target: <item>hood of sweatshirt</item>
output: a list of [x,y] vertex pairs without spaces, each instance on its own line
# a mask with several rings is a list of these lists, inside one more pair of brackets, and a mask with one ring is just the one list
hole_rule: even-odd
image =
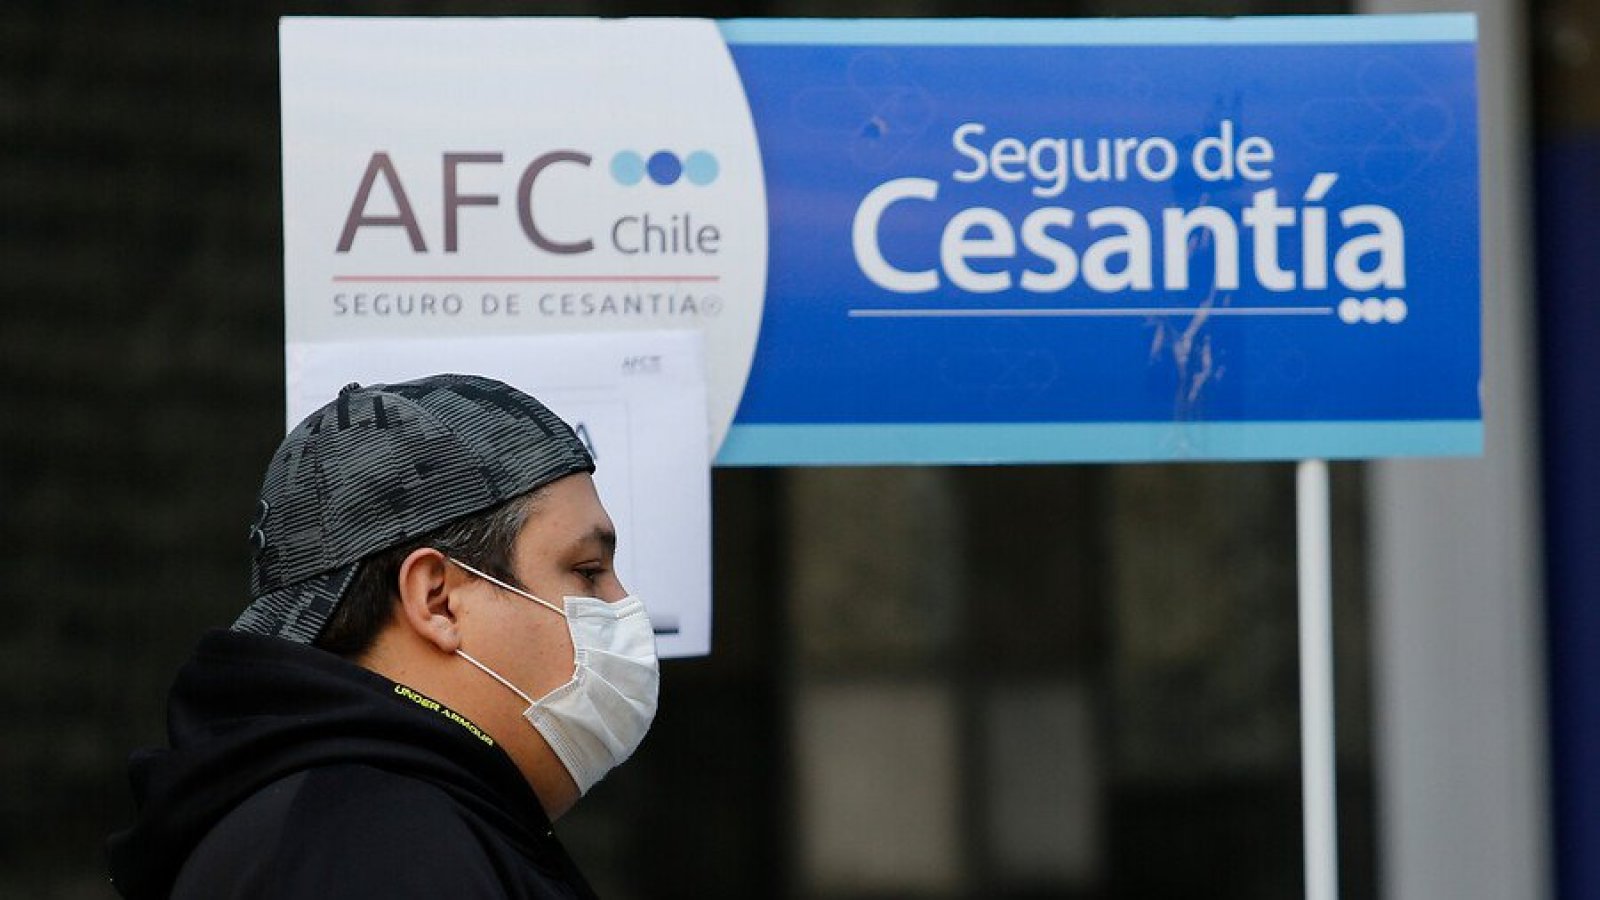
[[107,844],[112,882],[125,896],[165,896],[190,852],[218,820],[259,789],[295,772],[329,764],[360,762],[435,784],[535,857],[548,852],[549,822],[534,792],[506,753],[469,721],[435,701],[335,655],[277,638],[214,630],[206,635],[179,673],[168,700],[169,748],[138,751],[130,760],[130,775],[138,811],[134,826],[112,836]]

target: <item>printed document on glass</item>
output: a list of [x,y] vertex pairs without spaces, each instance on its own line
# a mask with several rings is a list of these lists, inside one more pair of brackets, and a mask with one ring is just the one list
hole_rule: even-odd
[[655,627],[661,657],[699,656],[710,653],[710,440],[703,336],[698,331],[674,330],[607,333],[393,339],[289,343],[286,354],[288,423],[290,427],[331,399],[346,383],[390,383],[442,372],[479,374],[501,380],[536,397],[573,426],[596,459],[596,488],[619,533],[616,567],[625,586],[645,600]]

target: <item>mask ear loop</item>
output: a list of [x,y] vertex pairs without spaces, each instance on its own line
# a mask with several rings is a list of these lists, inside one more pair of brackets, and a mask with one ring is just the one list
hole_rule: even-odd
[[531,706],[535,705],[536,701],[503,677],[462,650],[456,649],[457,654],[516,694]]
[[539,604],[566,618],[567,614],[565,610],[520,588],[511,585],[489,574],[447,555],[444,557],[462,569],[503,589]]

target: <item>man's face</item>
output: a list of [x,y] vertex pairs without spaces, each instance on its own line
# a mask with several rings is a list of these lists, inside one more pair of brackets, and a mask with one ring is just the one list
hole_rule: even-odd
[[[562,478],[543,489],[516,541],[511,567],[518,586],[560,608],[565,596],[592,596],[612,603],[628,595],[613,569],[616,538],[613,523],[601,504],[590,475],[581,473]],[[574,669],[574,650],[564,617],[551,610],[479,579],[472,588],[484,592],[483,602],[474,604],[470,623],[463,621],[463,649],[503,667],[502,674],[534,698],[540,697],[571,679]]]
[[559,606],[565,596],[593,596],[612,603],[628,595],[612,567],[617,539],[612,521],[600,502],[590,474],[578,473],[554,481],[542,491],[517,539],[512,566],[521,587]]

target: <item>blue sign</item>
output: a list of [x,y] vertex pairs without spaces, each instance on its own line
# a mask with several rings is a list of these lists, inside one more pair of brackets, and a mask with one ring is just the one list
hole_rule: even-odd
[[1325,458],[1475,454],[1481,451],[1477,129],[1474,20],[1466,15],[1214,20],[1030,21],[730,21],[720,25],[743,83],[760,145],[770,223],[766,300],[749,380],[718,460],[720,465]]

